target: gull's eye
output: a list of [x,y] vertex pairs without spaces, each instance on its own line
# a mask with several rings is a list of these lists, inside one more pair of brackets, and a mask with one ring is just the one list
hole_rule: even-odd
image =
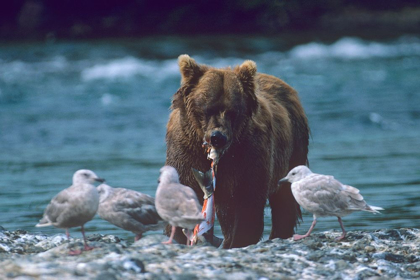
[[296,175],[296,172],[294,172],[290,175],[294,175],[292,176]]

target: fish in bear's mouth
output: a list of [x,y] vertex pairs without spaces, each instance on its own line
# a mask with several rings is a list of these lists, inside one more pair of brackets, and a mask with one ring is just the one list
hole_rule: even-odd
[[228,140],[228,138],[225,133],[217,129],[215,129],[209,134],[211,135],[204,136],[203,141],[203,146],[208,154],[208,158],[214,159],[213,160],[215,164],[216,164],[223,155],[228,149],[229,148],[231,143]]
[[202,145],[205,150],[207,154],[207,158],[213,161],[213,164],[217,166],[219,160],[223,154],[226,150],[227,149],[217,149],[206,141],[205,139]]

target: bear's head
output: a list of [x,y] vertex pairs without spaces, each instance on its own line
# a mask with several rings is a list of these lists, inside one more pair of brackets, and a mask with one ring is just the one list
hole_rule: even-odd
[[172,109],[180,109],[184,124],[188,131],[192,129],[194,137],[197,137],[215,149],[221,155],[236,141],[240,141],[241,136],[258,105],[255,92],[256,88],[255,78],[257,70],[255,62],[249,60],[238,66],[233,69],[229,68],[219,69],[214,68],[204,65],[197,64],[194,59],[186,55],[181,55],[178,59],[181,75],[181,87],[174,96],[172,105]]

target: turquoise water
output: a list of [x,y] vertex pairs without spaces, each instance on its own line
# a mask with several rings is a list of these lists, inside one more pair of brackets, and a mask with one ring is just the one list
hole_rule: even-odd
[[[314,42],[290,47],[287,41],[279,39],[237,37],[169,38],[149,38],[144,40],[38,43],[0,43],[0,225],[9,230],[25,229],[32,232],[63,233],[59,228],[34,228],[51,198],[62,189],[70,186],[73,173],[80,168],[92,169],[112,186],[134,189],[154,196],[159,169],[165,162],[165,134],[171,97],[178,89],[180,77],[177,65],[177,55],[187,53],[199,62],[219,67],[240,64],[246,59],[255,60],[259,71],[278,76],[298,90],[309,119],[312,132],[309,157],[311,168],[315,172],[333,175],[341,181],[359,188],[369,204],[386,208],[382,215],[355,213],[343,219],[347,230],[373,230],[379,228],[420,227],[420,38],[404,36],[394,40],[378,42],[366,41],[355,38],[344,38],[332,43]],[[88,233],[114,234],[131,240],[133,235],[117,228],[97,217],[85,226]],[[335,218],[321,218],[316,226],[315,231],[340,229]],[[312,220],[311,214],[305,213],[303,222],[298,229],[299,233],[305,233]],[[267,207],[264,237],[270,232],[270,211]],[[72,229],[71,235],[80,236],[79,230]]]

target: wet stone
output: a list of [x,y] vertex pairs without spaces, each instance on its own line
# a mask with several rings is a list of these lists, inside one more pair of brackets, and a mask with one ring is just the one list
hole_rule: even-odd
[[364,250],[369,253],[374,252],[376,250],[375,247],[371,246],[366,246]]
[[316,249],[322,247],[322,243],[316,240],[310,239],[306,240],[305,239],[303,243],[309,248],[312,249]]
[[412,272],[420,272],[420,264],[411,264],[407,266],[406,269],[407,271]]
[[408,261],[412,263],[417,262],[419,262],[420,260],[420,256],[416,255],[418,256],[414,255],[410,255],[408,258]]
[[334,269],[338,270],[342,270],[348,267],[349,265],[346,261],[342,260],[339,260],[334,263],[335,266]]
[[367,268],[357,273],[356,278],[358,280],[368,279],[370,278],[382,276],[380,274],[372,269]]
[[191,247],[181,244],[165,245],[161,243],[169,238],[165,236],[153,234],[145,236],[134,244],[113,235],[89,235],[90,245],[96,248],[91,251],[87,251],[78,256],[69,256],[69,249],[83,249],[83,240],[71,238],[68,242],[64,234],[49,236],[22,231],[0,231],[0,275],[17,279],[106,279],[230,279],[364,279],[375,278],[382,279],[399,278],[403,279],[418,278],[420,274],[420,262],[418,250],[420,246],[420,231],[416,229],[403,229],[387,230],[349,232],[348,238],[340,242],[333,240],[339,235],[338,231],[313,233],[310,238],[299,241],[277,239],[265,240],[247,247],[226,250],[204,245]]
[[402,263],[406,262],[406,258],[404,256],[390,253],[385,253],[385,260],[390,261],[396,263]]
[[396,263],[403,263],[407,261],[407,260],[404,256],[391,253],[385,252],[381,252],[383,253],[377,253],[372,255],[373,258],[384,260]]
[[307,255],[306,254],[306,259],[312,261],[317,261],[324,256],[325,253],[321,251],[317,251],[319,252],[312,252]]
[[357,262],[357,259],[355,254],[351,253],[347,253],[343,255],[342,258],[343,260],[348,261],[352,263]]
[[403,236],[399,230],[393,229],[392,230],[388,230],[382,233],[378,236],[381,239],[383,239],[397,241],[401,241],[403,240]]
[[113,273],[109,272],[102,272],[104,273],[100,273],[95,279],[96,280],[117,280],[118,278]]
[[357,240],[365,238],[365,235],[364,234],[350,233],[348,235],[347,233],[346,239],[349,241]]
[[404,229],[400,229],[399,231],[404,240],[412,240],[416,239],[416,235],[414,234],[413,233],[410,229],[402,228]]
[[136,273],[144,273],[146,272],[144,263],[140,260],[135,258],[130,258],[126,260],[125,260],[122,265],[125,270],[130,270],[135,272]]

